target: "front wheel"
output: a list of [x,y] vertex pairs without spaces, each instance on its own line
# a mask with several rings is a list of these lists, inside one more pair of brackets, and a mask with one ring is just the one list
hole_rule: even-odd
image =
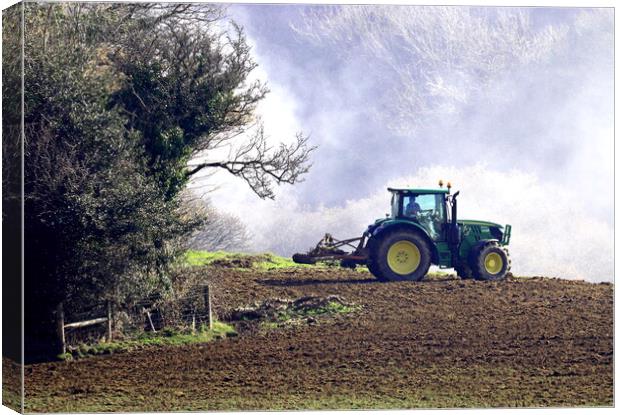
[[375,248],[370,251],[369,267],[370,271],[380,280],[389,281],[421,281],[427,273],[431,262],[431,256],[430,249],[425,239],[420,234],[413,232],[401,231],[388,234],[375,244]]
[[473,262],[472,267],[473,275],[476,279],[490,281],[504,279],[510,268],[510,262],[507,251],[496,243],[491,243],[482,247],[472,262]]

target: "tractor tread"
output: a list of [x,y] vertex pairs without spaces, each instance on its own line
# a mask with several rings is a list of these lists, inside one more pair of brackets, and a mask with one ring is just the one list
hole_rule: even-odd
[[[470,260],[470,264],[473,277],[478,280],[488,281],[492,281],[504,279],[511,268],[511,261],[508,250],[503,246],[502,246],[496,241],[491,241],[484,244],[477,249],[473,251]],[[484,265],[484,257],[491,252],[495,252],[501,255],[504,265],[498,274],[491,274],[486,271]]]
[[[381,281],[421,281],[427,273],[431,263],[431,251],[425,239],[416,232],[398,230],[384,235],[381,239],[372,244],[370,252],[370,256],[367,264],[369,269],[374,276]],[[420,263],[417,269],[413,273],[405,275],[397,274],[390,269],[387,262],[387,252],[390,246],[400,240],[407,240],[414,243],[420,251]]]

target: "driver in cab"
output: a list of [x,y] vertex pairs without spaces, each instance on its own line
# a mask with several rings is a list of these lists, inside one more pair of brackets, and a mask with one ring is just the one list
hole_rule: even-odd
[[405,216],[414,217],[416,217],[418,213],[421,209],[420,210],[420,205],[415,201],[415,197],[410,197],[409,202],[406,206],[404,212]]

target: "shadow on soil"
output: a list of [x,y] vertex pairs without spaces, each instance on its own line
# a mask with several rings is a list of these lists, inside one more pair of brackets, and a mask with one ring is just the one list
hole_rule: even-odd
[[371,283],[384,284],[404,282],[418,284],[448,284],[457,281],[461,282],[461,278],[451,274],[441,275],[431,275],[429,274],[421,281],[414,282],[410,281],[380,281],[374,277],[364,278],[333,279],[329,280],[313,278],[308,279],[298,278],[276,279],[268,279],[256,281],[262,285],[275,287],[279,286],[283,287],[288,286],[331,285],[336,284],[367,284]]
[[358,279],[341,279],[335,280],[313,279],[301,279],[289,278],[287,279],[269,279],[258,281],[259,284],[269,286],[300,286],[317,285],[340,284],[356,284],[379,283],[381,282],[374,278]]

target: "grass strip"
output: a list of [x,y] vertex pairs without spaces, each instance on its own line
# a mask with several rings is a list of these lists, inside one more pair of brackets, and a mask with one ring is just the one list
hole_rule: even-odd
[[63,360],[72,360],[76,358],[83,358],[91,356],[102,355],[124,352],[155,346],[174,346],[208,342],[217,339],[236,336],[237,334],[234,328],[230,325],[216,321],[210,330],[203,326],[194,333],[184,333],[177,330],[167,328],[159,332],[146,332],[141,334],[135,338],[110,342],[104,341],[94,344],[81,344],[69,352],[57,356]]

